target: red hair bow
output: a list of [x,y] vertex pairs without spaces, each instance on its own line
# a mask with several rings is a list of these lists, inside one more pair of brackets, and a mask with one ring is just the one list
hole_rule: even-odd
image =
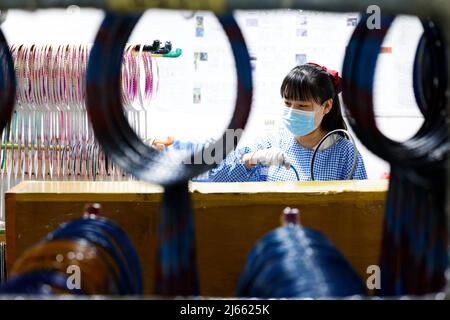
[[339,75],[338,71],[334,70],[328,69],[324,66],[322,66],[318,64],[310,62],[307,63],[307,64],[315,66],[320,69],[327,72],[328,73],[332,76],[333,82],[334,87],[337,94],[341,92],[342,90],[342,79]]

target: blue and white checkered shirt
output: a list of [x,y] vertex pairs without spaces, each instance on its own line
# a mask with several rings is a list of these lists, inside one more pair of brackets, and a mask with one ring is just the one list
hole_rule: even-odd
[[[236,150],[232,152],[215,168],[209,171],[208,175],[209,181],[214,182],[285,181],[298,181],[294,170],[283,167],[271,166],[270,167],[259,165],[253,169],[247,169],[242,162],[242,156],[247,153],[270,148],[277,148],[283,151],[297,171],[301,181],[310,181],[310,164],[314,150],[302,147],[295,139],[295,138],[288,130],[283,130],[277,135],[271,135],[257,139],[254,144]],[[327,148],[319,150],[316,155],[314,163],[314,180],[345,180],[349,175],[352,168],[354,156],[354,149],[353,145],[350,141],[337,135],[336,142]],[[363,160],[358,151],[356,169],[352,179],[367,179],[367,176]],[[194,150],[198,147],[176,141],[174,145],[174,149],[184,149],[188,148]]]
[[[310,173],[310,163],[314,150],[304,148],[296,141],[294,136],[286,130],[282,130],[278,136],[269,136],[259,139],[252,145],[238,149],[228,155],[222,163],[209,172],[209,180],[216,182],[234,182],[257,181],[296,181],[297,178],[293,170],[283,167],[269,166],[271,167],[259,166],[255,169],[249,170],[242,164],[241,159],[244,154],[255,151],[275,147],[281,149],[285,154],[297,171],[301,181],[306,181],[311,180]],[[315,180],[345,180],[349,175],[352,168],[354,156],[354,148],[352,142],[339,136],[335,143],[327,149],[317,151],[314,163],[314,176]],[[367,175],[362,157],[358,152],[356,169],[352,179],[367,179]]]

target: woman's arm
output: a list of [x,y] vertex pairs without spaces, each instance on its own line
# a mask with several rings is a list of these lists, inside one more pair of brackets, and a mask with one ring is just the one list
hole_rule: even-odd
[[256,142],[251,145],[238,149],[232,152],[215,168],[210,170],[209,175],[210,181],[217,182],[238,182],[261,181],[259,175],[255,172],[254,172],[258,158],[258,151],[268,149],[272,147],[273,143],[271,136],[257,138]]
[[[249,178],[254,178],[257,176],[249,177],[252,167],[249,163],[249,158],[245,156],[254,152],[254,148],[250,147],[245,147],[234,151],[227,155],[227,156],[217,167],[210,170],[209,173],[209,180],[213,182],[244,182],[249,181]],[[245,163],[247,158],[247,164]],[[244,156],[246,159],[243,159]]]
[[[259,175],[254,170],[258,162],[267,165],[289,165],[289,162],[282,151],[277,149],[272,148],[271,137],[258,138],[254,144],[236,150],[228,154],[224,160],[217,164],[217,166],[208,172],[208,179],[212,182],[237,182],[260,181]],[[170,146],[165,146],[159,150],[165,150],[169,152],[172,150],[179,150],[193,154],[203,151],[203,156],[208,155],[208,162],[211,163],[210,161],[215,159],[208,154],[210,150],[206,150],[208,145],[214,141],[210,140],[204,143],[197,143],[186,141],[176,140],[172,140]]]
[[[249,176],[251,169],[255,167],[252,161],[252,156],[256,150],[252,151],[257,145],[250,147],[250,146],[238,149],[232,152],[215,168],[209,171],[208,174],[209,180],[213,182],[244,182],[249,180]],[[149,139],[147,142],[153,147],[158,150],[171,152],[171,150],[179,150],[193,154],[205,149],[207,145],[214,140],[209,139],[206,143],[198,143],[190,141],[175,140],[171,137],[169,137],[165,140],[161,139]],[[254,175],[250,178],[253,178],[257,175]]]

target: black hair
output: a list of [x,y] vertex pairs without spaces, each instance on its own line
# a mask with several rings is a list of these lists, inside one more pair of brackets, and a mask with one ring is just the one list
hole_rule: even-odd
[[317,103],[322,104],[329,99],[333,99],[332,109],[324,116],[321,125],[321,127],[328,132],[337,129],[346,129],[346,127],[341,111],[340,101],[338,95],[340,92],[340,88],[335,89],[332,76],[326,71],[321,68],[311,64],[304,64],[293,68],[284,79],[281,86],[280,91],[282,97],[289,100],[302,101],[313,101]]

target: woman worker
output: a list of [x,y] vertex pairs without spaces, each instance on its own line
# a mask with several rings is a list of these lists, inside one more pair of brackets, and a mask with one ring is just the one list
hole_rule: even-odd
[[[338,96],[341,90],[341,79],[336,71],[329,70],[312,62],[293,68],[283,80],[280,91],[284,103],[282,121],[285,128],[278,134],[260,138],[251,145],[236,150],[228,155],[223,162],[209,172],[209,181],[216,182],[276,181],[296,181],[297,177],[294,170],[289,170],[290,166],[294,167],[298,174],[300,180],[311,180],[310,164],[313,153],[321,139],[329,132],[336,129],[345,129]],[[354,161],[354,151],[358,152],[356,166],[352,179],[368,179],[362,157],[350,141],[339,135],[331,135],[320,147],[314,161],[314,180],[343,180],[348,178],[352,170]]]

